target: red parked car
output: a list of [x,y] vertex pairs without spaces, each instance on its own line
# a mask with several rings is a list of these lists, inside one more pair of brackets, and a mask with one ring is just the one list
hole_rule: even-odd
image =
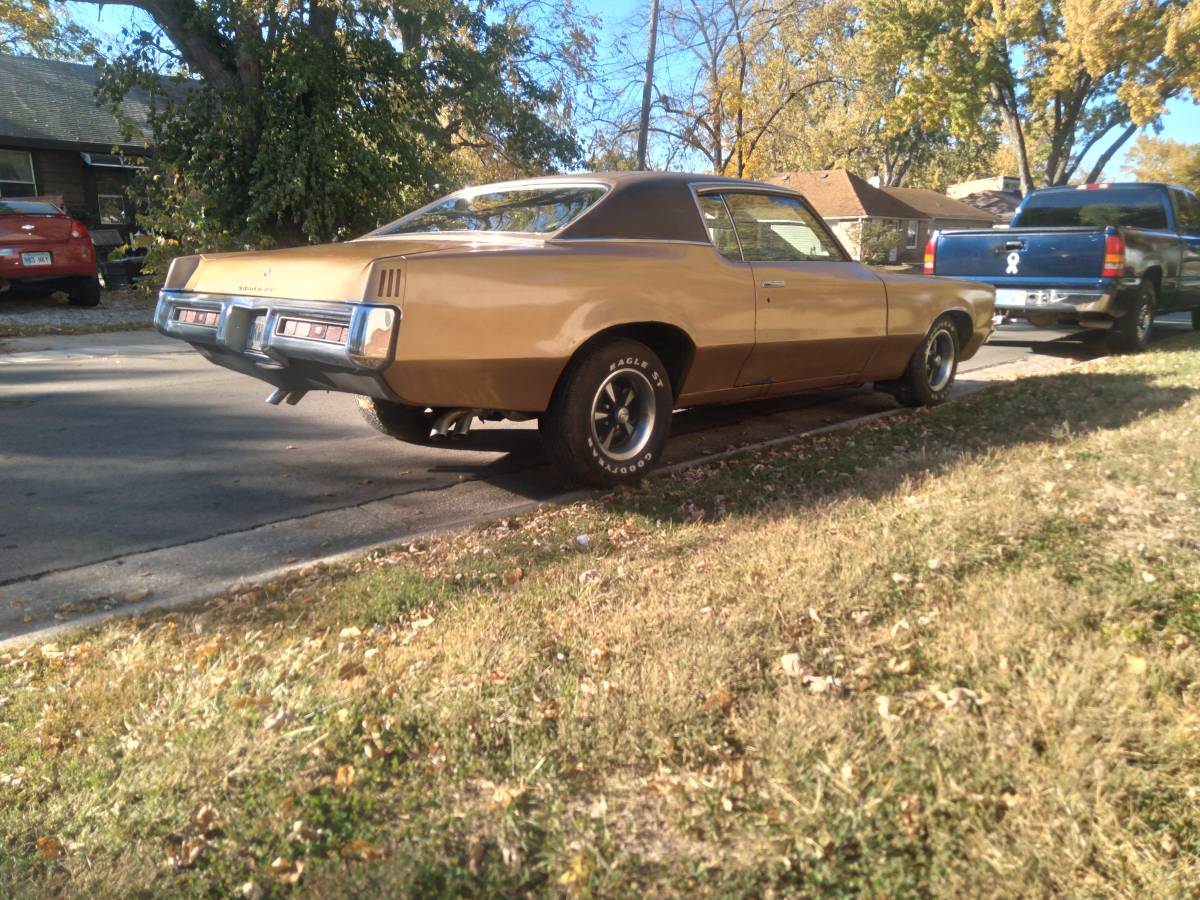
[[73,306],[96,306],[100,299],[95,248],[86,227],[52,203],[43,199],[0,199],[0,294],[9,290],[47,294],[57,291],[66,291]]

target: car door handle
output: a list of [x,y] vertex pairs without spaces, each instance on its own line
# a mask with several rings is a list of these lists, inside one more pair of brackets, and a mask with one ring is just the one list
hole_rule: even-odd
[[762,283],[762,287],[767,288],[780,288],[785,286],[785,280],[764,280]]

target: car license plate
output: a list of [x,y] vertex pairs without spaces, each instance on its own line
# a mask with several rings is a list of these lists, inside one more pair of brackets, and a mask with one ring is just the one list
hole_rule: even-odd
[[263,342],[265,330],[266,314],[259,314],[253,318],[248,329],[246,347],[249,350],[261,352],[263,347]]
[[27,252],[21,254],[21,261],[23,266],[30,266],[51,265],[52,261],[51,253],[47,252]]
[[1027,291],[1023,290],[1013,289],[998,289],[996,292],[996,306],[1007,308],[1022,308],[1026,306]]

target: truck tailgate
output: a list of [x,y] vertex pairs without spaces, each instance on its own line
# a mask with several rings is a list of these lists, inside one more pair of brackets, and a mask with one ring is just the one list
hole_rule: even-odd
[[1101,228],[1065,228],[1023,229],[1017,228],[942,232],[937,240],[934,275],[981,279],[998,284],[1038,279],[1095,278],[1102,271],[1105,251],[1105,231]]

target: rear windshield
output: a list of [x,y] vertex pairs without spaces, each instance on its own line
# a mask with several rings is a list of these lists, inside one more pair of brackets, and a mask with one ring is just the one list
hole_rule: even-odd
[[599,200],[606,190],[598,186],[548,186],[531,188],[466,191],[451,195],[376,231],[374,235],[453,232],[482,232],[549,233],[563,228]]
[[27,201],[7,199],[8,200],[0,200],[0,214],[22,214],[45,215],[60,215],[60,210],[51,203],[39,201]]
[[1115,187],[1096,189],[1036,192],[1030,195],[1012,223],[1013,227],[1129,226],[1150,229],[1165,230],[1167,226],[1163,192],[1158,189],[1139,187]]

